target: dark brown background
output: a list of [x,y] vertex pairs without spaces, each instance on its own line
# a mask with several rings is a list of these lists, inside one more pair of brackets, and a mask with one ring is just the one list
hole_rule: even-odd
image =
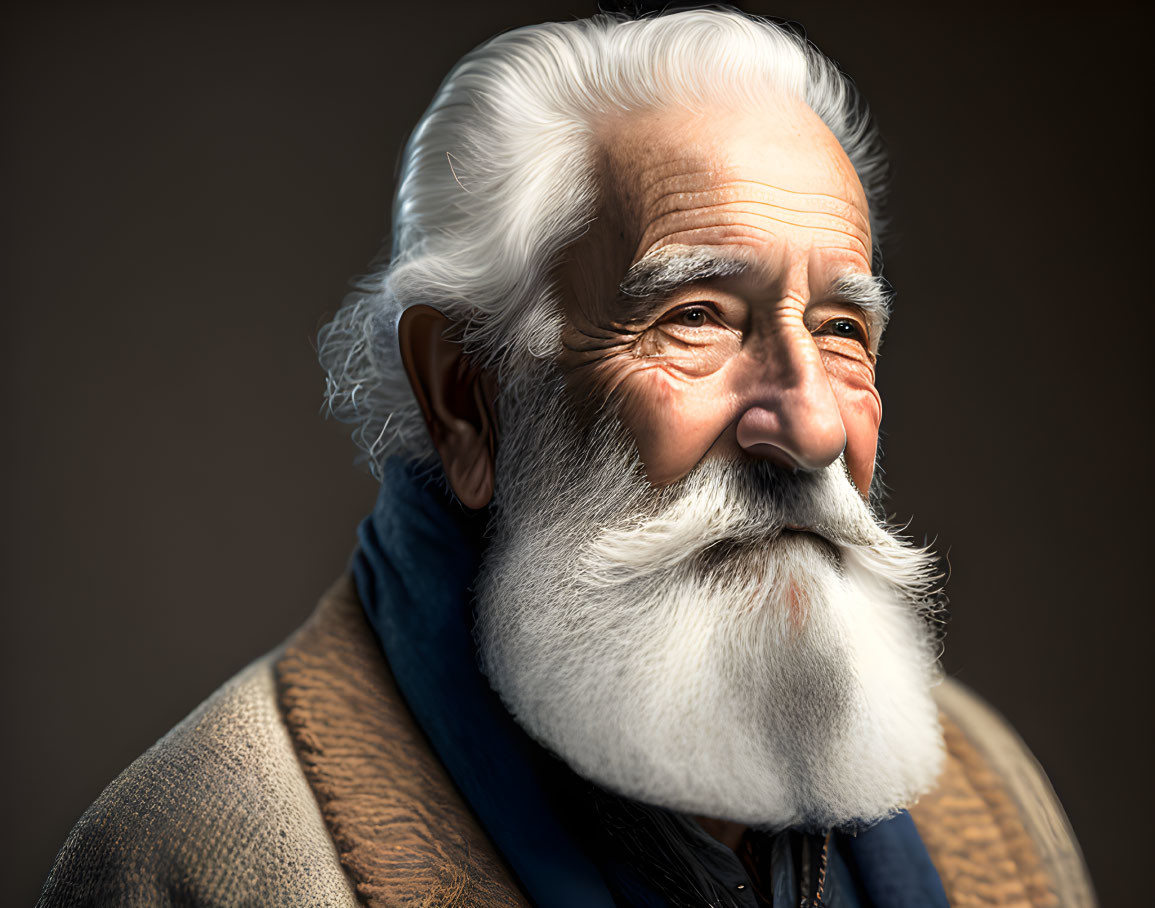
[[[29,904],[69,828],[103,785],[228,676],[286,636],[345,564],[357,522],[375,495],[341,430],[319,420],[322,381],[311,346],[316,330],[384,238],[396,156],[404,138],[452,61],[483,38],[514,25],[589,12],[584,3],[274,5],[48,5],[8,10],[3,33],[4,481],[3,777],[8,785],[0,903]],[[1150,354],[1152,350],[1148,26],[1136,7],[1105,3],[1061,14],[1052,6],[927,8],[796,1],[746,7],[804,21],[813,39],[853,73],[873,104],[895,156],[894,238],[887,267],[901,294],[881,365],[890,509],[949,555],[954,618],[945,664],[1007,714],[1047,769],[1080,836],[1105,904],[1138,903],[1152,847],[1150,696]]]

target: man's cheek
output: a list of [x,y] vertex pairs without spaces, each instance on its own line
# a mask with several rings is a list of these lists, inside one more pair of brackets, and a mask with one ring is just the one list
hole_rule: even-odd
[[686,413],[677,395],[667,384],[664,373],[659,369],[646,369],[632,376],[628,390],[622,395],[620,412],[622,420],[633,436],[641,459],[651,483],[660,486],[679,478],[687,453],[685,449],[689,440],[695,434],[692,414]]
[[882,410],[880,397],[873,385],[854,387],[836,383],[834,389],[847,437],[845,460],[852,479],[861,493],[865,495],[869,488],[873,475]]
[[650,482],[657,487],[679,480],[700,463],[720,434],[733,419],[732,397],[721,382],[711,380],[687,381],[659,366],[649,366],[634,370],[617,388],[618,414],[633,437]]

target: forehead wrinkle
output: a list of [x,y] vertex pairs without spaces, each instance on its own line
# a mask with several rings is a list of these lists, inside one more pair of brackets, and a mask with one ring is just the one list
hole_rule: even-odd
[[[791,190],[762,181],[743,179],[736,179],[714,185],[707,189],[694,189],[676,186],[666,189],[647,206],[649,210],[662,209],[664,201],[671,204],[670,210],[676,210],[676,203],[680,200],[692,202],[699,197],[716,197],[718,201],[693,207],[702,208],[725,204],[741,204],[764,205],[785,211],[813,214],[832,217],[845,221],[864,233],[870,232],[869,220],[857,205],[833,194],[808,192]],[[813,204],[809,207],[796,207],[797,203],[812,200]],[[754,197],[748,198],[742,196],[743,189]],[[775,195],[787,196],[780,201],[774,200]],[[668,178],[665,183],[677,178]]]
[[666,248],[695,246],[750,250],[752,262],[760,250],[764,249],[769,241],[778,240],[776,234],[766,228],[739,222],[739,223],[687,228],[670,235],[680,238],[664,246],[654,243],[647,249],[635,253],[635,262]]
[[[684,181],[689,185],[705,183],[719,175],[719,168],[684,170],[677,166],[681,161],[674,161],[663,167],[650,166],[651,171],[669,169],[675,172],[656,177],[648,183],[639,183],[637,188],[644,193],[660,188],[664,183]],[[806,196],[818,199],[827,199],[858,211],[858,208],[841,196],[836,194],[803,190],[793,190],[767,181],[735,176],[715,185],[717,189],[742,184],[762,187],[772,191],[794,196]],[[693,189],[684,190],[670,189],[666,193],[681,191],[693,192]]]
[[[684,166],[690,163],[691,159],[671,161],[662,166],[651,166],[648,171],[662,171],[661,175],[656,176],[648,182],[639,180],[638,189],[643,194],[647,194],[662,187],[663,183],[683,181],[690,185],[696,184],[705,184],[717,176],[717,170],[711,168],[686,170]],[[698,161],[693,158],[693,165],[697,165]]]
[[[757,199],[736,198],[697,204],[690,208],[677,207],[673,203],[665,210],[650,216],[651,221],[683,212],[698,211],[707,211],[728,206],[758,206],[780,211],[813,216],[819,218],[829,218],[845,223],[852,229],[861,229],[860,225],[853,219],[836,212],[799,208],[793,208]],[[668,199],[671,203],[692,196],[715,196],[713,192],[690,194],[676,194],[665,197],[652,207],[661,208],[660,202]],[[778,219],[801,226],[811,226],[809,222]],[[736,212],[747,211],[757,214],[756,210],[734,207]]]
[[849,254],[861,263],[866,272],[870,272],[872,258],[862,250],[845,246],[817,245],[814,248],[819,251]]
[[[864,249],[868,246],[854,230],[857,225],[851,220],[832,213],[820,212],[810,212],[800,209],[792,209],[752,200],[732,200],[696,206],[692,209],[674,208],[652,218],[650,222],[651,229],[664,220],[682,214],[690,214],[694,212],[708,212],[715,209],[728,208],[734,214],[747,214],[792,226],[837,232],[856,240]],[[779,211],[806,214],[811,213],[817,218],[830,218],[848,225],[850,229],[843,227],[826,225],[813,221],[776,216],[750,208],[732,207],[741,205],[762,206]]]
[[[822,248],[853,249],[869,259],[870,248],[866,240],[854,232],[843,227],[836,227],[777,217],[765,213],[741,208],[724,210],[733,203],[726,202],[690,210],[680,209],[668,212],[651,221],[643,233],[638,249],[651,250],[664,237],[737,224],[747,229],[761,232],[773,237],[777,236],[776,232],[768,226],[748,222],[749,217],[773,223],[836,234],[846,239],[852,245],[844,247],[835,246]],[[676,224],[669,228],[664,227],[665,222],[679,218],[692,221],[694,212],[712,212],[723,208],[705,224],[699,223],[678,228]]]

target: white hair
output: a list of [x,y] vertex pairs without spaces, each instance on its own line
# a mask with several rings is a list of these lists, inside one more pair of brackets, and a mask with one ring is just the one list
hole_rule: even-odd
[[449,73],[406,146],[393,213],[391,260],[363,279],[319,337],[319,356],[327,375],[327,404],[334,417],[355,424],[353,436],[377,476],[386,457],[397,454],[420,460],[433,452],[400,359],[396,327],[404,309],[423,302],[447,315],[476,365],[500,371],[503,397],[518,395],[518,376],[509,363],[527,355],[552,359],[559,350],[561,325],[553,273],[563,250],[589,226],[599,194],[595,126],[610,114],[672,106],[703,111],[722,99],[762,107],[770,96],[800,98],[817,114],[839,141],[863,184],[876,238],[887,162],[868,112],[850,80],[805,38],[779,25],[734,11],[714,8],[636,19],[604,14],[577,21],[530,26],[499,35],[467,54]]

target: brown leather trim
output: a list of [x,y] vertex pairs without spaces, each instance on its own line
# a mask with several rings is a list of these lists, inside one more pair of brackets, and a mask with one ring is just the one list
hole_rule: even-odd
[[304,771],[358,898],[369,908],[391,906],[527,906],[510,873],[442,767],[404,703],[362,611],[351,578],[346,575],[328,591],[307,623],[289,640],[274,667],[279,704]]

